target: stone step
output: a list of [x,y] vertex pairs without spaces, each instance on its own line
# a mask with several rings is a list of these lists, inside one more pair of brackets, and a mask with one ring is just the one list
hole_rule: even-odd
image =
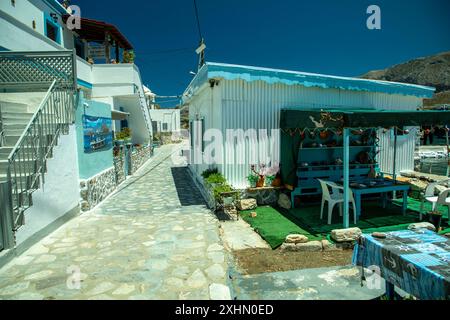
[[0,100],[0,108],[2,113],[11,112],[23,113],[27,113],[29,109],[29,105],[24,103],[20,103],[4,101]]
[[[31,184],[31,180],[33,180],[32,176],[22,176],[15,179],[17,184],[17,189],[19,193],[28,190],[35,190],[38,188],[39,180],[34,183],[38,185],[29,185]],[[4,172],[0,173],[0,183],[8,181],[7,180],[7,176],[6,172],[2,173]]]

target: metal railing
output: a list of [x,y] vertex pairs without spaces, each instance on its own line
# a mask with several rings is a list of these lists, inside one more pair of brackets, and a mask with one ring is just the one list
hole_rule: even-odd
[[0,147],[2,147],[4,142],[4,131],[3,122],[2,109],[2,105],[0,102]]
[[14,216],[14,230],[17,230],[24,223],[23,218],[24,211],[32,205],[32,201],[31,194],[38,189],[44,184],[47,160],[52,154],[53,148],[57,143],[60,134],[68,132],[69,127],[74,121],[74,97],[72,89],[62,88],[58,87],[57,81],[55,79],[51,85],[40,105],[9,155],[8,162],[7,180],[11,182],[12,205]]
[[147,101],[143,92],[136,84],[135,87],[135,91],[137,91],[139,98],[141,111],[142,111],[144,119],[150,139],[149,143],[151,146],[152,140],[151,142],[152,137],[151,122],[150,113],[149,113]]

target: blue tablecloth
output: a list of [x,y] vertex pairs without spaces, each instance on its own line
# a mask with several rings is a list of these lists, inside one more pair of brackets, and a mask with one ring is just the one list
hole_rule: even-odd
[[386,239],[379,239],[369,235],[363,235],[355,248],[353,259],[353,264],[367,268],[375,265],[380,269],[381,275],[386,281],[420,299],[429,300],[437,300],[450,299],[450,240],[426,229],[406,230],[386,233]]

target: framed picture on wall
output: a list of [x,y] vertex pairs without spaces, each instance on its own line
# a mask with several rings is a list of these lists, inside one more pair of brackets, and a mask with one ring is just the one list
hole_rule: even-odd
[[87,116],[89,115],[83,115],[83,126],[84,148],[84,153],[91,153],[105,151],[112,149],[113,144],[112,125],[112,119],[110,118]]

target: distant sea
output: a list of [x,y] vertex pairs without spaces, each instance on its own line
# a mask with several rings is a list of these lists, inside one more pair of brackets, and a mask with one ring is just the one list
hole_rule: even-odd
[[448,163],[446,158],[442,159],[422,159],[420,163],[420,172],[429,173],[444,176],[448,175],[447,174]]

